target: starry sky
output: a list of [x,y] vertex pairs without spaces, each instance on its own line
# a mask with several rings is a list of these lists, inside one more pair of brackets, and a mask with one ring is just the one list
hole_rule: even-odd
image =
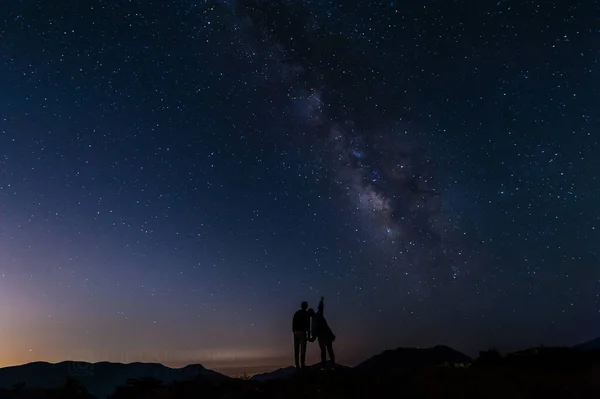
[[[329,323],[337,334],[336,349],[341,363],[353,364],[387,348],[446,344],[471,355],[493,346],[505,352],[536,345],[572,345],[600,335],[600,143],[600,3],[596,1],[449,1],[201,0],[26,1],[6,2],[0,20],[0,366],[39,360],[154,361],[176,366],[197,362],[227,373],[267,369],[292,364],[291,317],[303,299],[314,306],[323,294]],[[317,360],[317,346],[310,345],[309,359]]]

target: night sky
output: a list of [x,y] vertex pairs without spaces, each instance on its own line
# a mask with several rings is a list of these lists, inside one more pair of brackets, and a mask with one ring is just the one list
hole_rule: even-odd
[[[154,361],[177,366],[196,362],[231,374],[293,364],[291,317],[303,299],[314,306],[324,294],[328,319],[338,338],[335,345],[340,362],[351,365],[387,348],[446,344],[471,355],[494,346],[504,352],[537,345],[572,345],[600,335],[600,3],[596,1],[351,1],[293,0],[49,1],[3,1],[0,28],[0,367],[39,360]],[[317,345],[308,349],[311,360],[317,360]]]

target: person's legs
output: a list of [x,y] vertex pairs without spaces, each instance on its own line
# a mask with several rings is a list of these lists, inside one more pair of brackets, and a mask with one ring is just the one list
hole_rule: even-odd
[[333,349],[332,342],[329,342],[327,345],[327,350],[329,354],[330,360],[333,368],[334,366],[335,368],[335,357]]
[[306,334],[303,334],[300,340],[301,358],[301,367],[304,368],[305,366],[306,355],[307,347],[307,341]]
[[324,368],[325,368],[326,364],[326,344],[323,339],[322,340],[319,336],[318,341],[318,343],[320,348],[321,356],[321,367]]
[[294,332],[294,352],[295,364],[296,368],[299,368],[300,366],[299,360],[300,350],[300,340],[297,332]]

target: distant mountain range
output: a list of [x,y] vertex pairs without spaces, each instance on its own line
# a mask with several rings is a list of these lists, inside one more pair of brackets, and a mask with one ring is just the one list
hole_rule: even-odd
[[115,391],[116,387],[125,385],[129,379],[155,378],[166,383],[196,378],[205,378],[212,381],[216,381],[229,379],[229,377],[205,368],[200,365],[190,365],[179,369],[167,367],[161,364],[153,363],[134,363],[126,364],[105,362],[93,363],[67,361],[55,364],[44,362],[36,362],[18,366],[0,368],[0,388],[9,388],[24,382],[26,388],[56,388],[68,378],[73,378],[81,381],[90,393],[98,398],[104,398]]

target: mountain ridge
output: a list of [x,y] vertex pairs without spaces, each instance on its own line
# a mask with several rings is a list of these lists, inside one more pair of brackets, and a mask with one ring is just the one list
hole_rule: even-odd
[[369,372],[380,372],[392,369],[423,367],[433,367],[441,365],[445,363],[470,363],[474,360],[465,354],[445,345],[438,345],[429,348],[401,347],[394,349],[386,350],[365,360],[353,368],[357,370]]
[[55,363],[37,361],[19,365],[0,368],[0,388],[9,388],[23,382],[29,388],[37,388],[44,389],[56,387],[68,379],[78,379],[91,394],[99,398],[104,398],[113,393],[116,388],[125,384],[130,380],[149,378],[154,378],[165,383],[201,378],[212,381],[223,381],[231,378],[212,370],[207,369],[200,364],[192,364],[179,368],[172,368],[159,363],[145,363],[141,362],[119,363],[103,361],[94,363],[81,361],[68,360]]
[[[155,379],[167,384],[178,381],[198,379],[213,382],[231,381],[237,379],[207,368],[200,364],[195,363],[179,367],[170,367],[160,363],[152,363],[136,362],[126,363],[103,361],[94,363],[74,360],[67,360],[56,363],[38,361],[0,368],[0,388],[9,389],[25,381],[26,388],[53,388],[69,379],[79,380],[91,394],[100,399],[112,394],[119,386],[123,386],[132,380]],[[446,345],[437,345],[429,348],[409,347],[400,347],[383,351],[361,362],[353,367],[338,365],[339,370],[363,372],[369,374],[380,374],[391,373],[403,369],[427,368],[455,364],[469,364],[474,362],[473,358]],[[251,376],[250,381],[263,382],[274,380],[287,380],[297,374],[295,367],[289,366]],[[574,346],[573,349],[600,349],[595,345],[600,345],[600,337]],[[310,373],[321,368],[319,363],[307,367]]]
[[572,348],[578,349],[589,350],[600,350],[600,337],[598,337],[576,345]]

